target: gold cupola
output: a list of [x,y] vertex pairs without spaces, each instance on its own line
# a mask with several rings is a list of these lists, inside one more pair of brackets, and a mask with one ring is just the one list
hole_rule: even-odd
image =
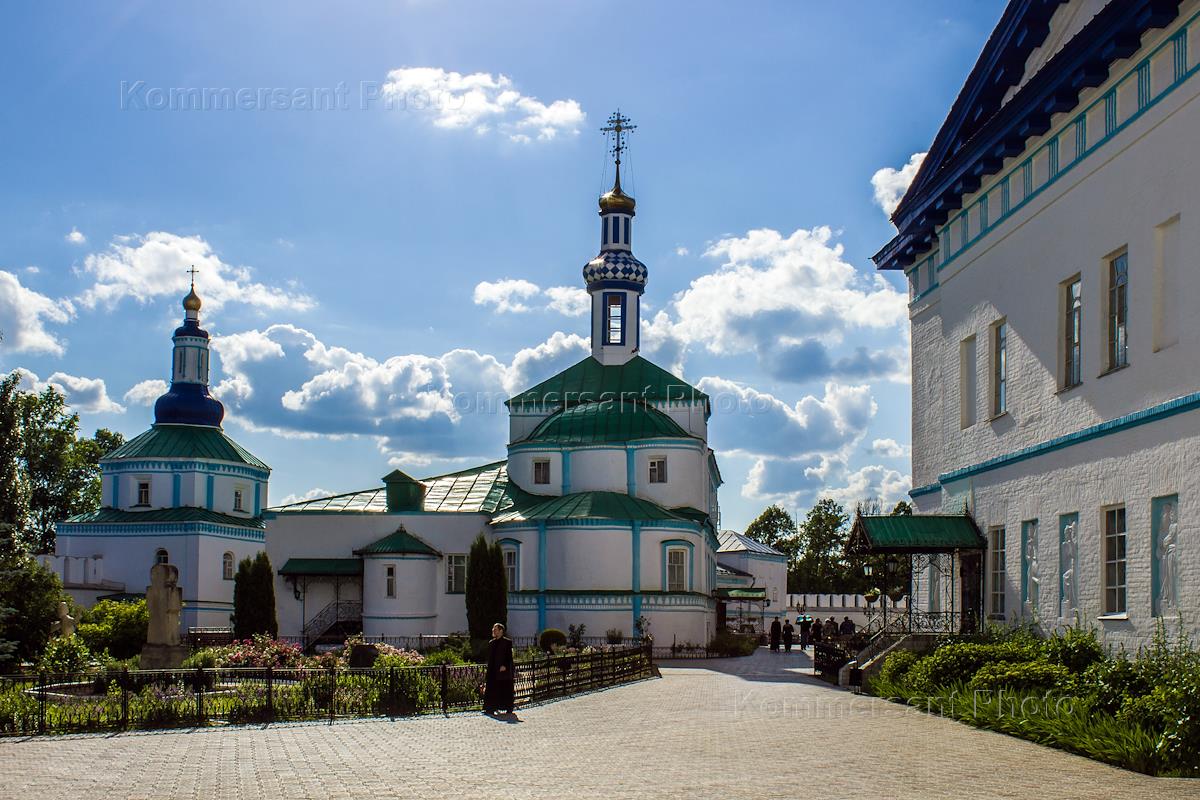
[[619,213],[634,215],[636,202],[633,197],[623,192],[620,184],[619,161],[618,163],[616,177],[613,188],[599,198],[600,214]]

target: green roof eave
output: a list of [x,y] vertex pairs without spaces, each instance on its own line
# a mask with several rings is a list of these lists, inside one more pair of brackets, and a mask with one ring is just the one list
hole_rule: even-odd
[[240,463],[270,473],[270,467],[229,437],[219,427],[192,425],[168,424],[157,424],[101,458],[101,464],[117,461],[170,458],[175,459],[185,458]]
[[582,445],[631,441],[660,438],[694,438],[667,415],[639,400],[632,401],[606,400],[580,403],[559,411],[542,421],[523,442],[542,442],[563,445]]
[[179,507],[131,511],[106,507],[72,516],[60,524],[128,524],[151,523],[179,523],[200,522],[261,530],[265,528],[265,523],[262,517],[241,517],[196,507]]
[[579,403],[607,400],[639,400],[650,403],[704,404],[706,418],[711,413],[708,395],[640,356],[636,356],[624,364],[604,365],[590,355],[569,368],[506,401],[506,405],[511,409],[526,406],[538,410],[550,407],[568,407]]
[[970,515],[955,515],[934,515],[858,516],[855,520],[847,547],[850,552],[858,554],[887,553],[930,553],[985,549],[985,540]]
[[529,503],[497,515],[492,520],[493,524],[512,522],[587,519],[656,521],[672,521],[696,523],[690,519],[647,500],[616,492],[604,492],[596,491],[549,497],[529,495]]
[[361,575],[363,570],[362,560],[355,558],[351,559],[339,558],[291,558],[278,570],[279,574],[285,576],[336,577],[349,577]]

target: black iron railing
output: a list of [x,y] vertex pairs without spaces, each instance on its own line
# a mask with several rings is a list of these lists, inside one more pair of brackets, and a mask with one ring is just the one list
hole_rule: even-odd
[[[0,677],[0,735],[57,734],[79,732],[182,727],[286,721],[398,716],[480,709],[485,665],[470,664],[357,669],[343,668],[284,669],[243,668],[48,674]],[[647,647],[602,649],[586,654],[556,655],[515,663],[515,695],[518,706],[537,703],[650,677],[653,656]]]

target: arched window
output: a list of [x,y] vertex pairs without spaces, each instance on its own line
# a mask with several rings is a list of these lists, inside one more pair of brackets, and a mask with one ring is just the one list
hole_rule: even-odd
[[222,557],[222,574],[224,580],[234,580],[234,557],[232,552],[225,552]]
[[167,549],[160,548],[155,551],[155,564],[169,564],[169,555]]

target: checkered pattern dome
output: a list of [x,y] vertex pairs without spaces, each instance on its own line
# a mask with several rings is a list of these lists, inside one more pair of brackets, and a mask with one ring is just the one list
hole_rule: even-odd
[[606,250],[585,265],[583,272],[584,279],[589,285],[594,282],[609,280],[621,280],[642,284],[646,284],[648,273],[647,268],[629,252]]

